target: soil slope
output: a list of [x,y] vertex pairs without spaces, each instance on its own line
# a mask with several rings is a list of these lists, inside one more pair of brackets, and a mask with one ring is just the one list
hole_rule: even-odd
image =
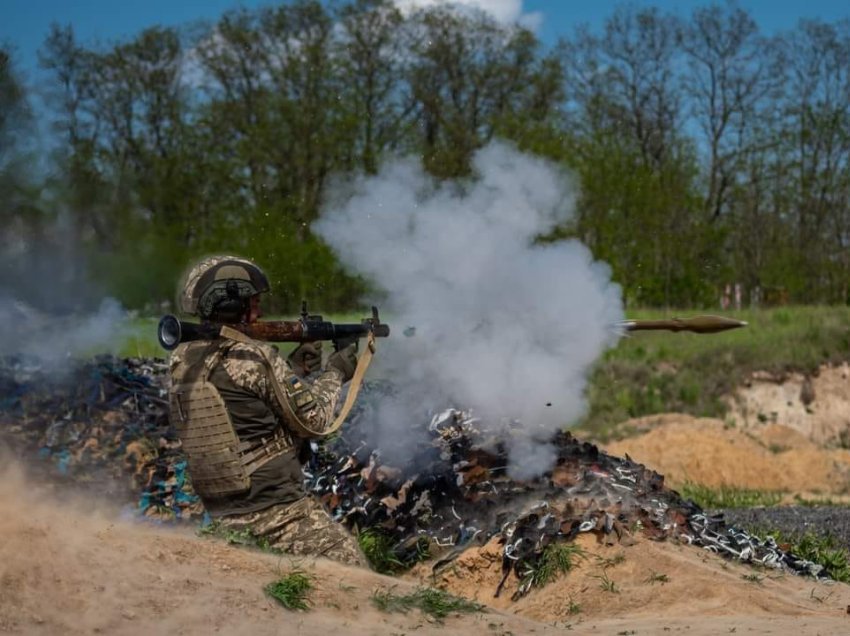
[[699,418],[681,414],[662,414],[628,421],[621,426],[637,433],[632,437],[604,445],[603,449],[611,455],[626,455],[664,475],[668,484],[675,487],[689,481],[713,487],[725,486],[839,498],[848,494],[850,487],[850,450],[838,448],[824,448],[814,443],[792,427],[771,423],[740,429],[717,419]]
[[[850,629],[850,587],[768,572],[753,581],[742,578],[755,570],[726,562],[694,547],[643,541],[627,548],[596,545],[588,536],[581,539],[588,553],[571,574],[515,603],[510,602],[511,580],[501,598],[492,598],[501,573],[497,548],[491,545],[465,554],[436,581],[424,570],[400,580],[322,560],[292,560],[237,547],[183,531],[122,520],[117,511],[97,510],[94,502],[59,494],[25,479],[19,470],[5,468],[0,479],[0,631],[25,634],[199,634],[390,634],[415,633],[468,634],[560,634],[568,624],[574,633],[659,633],[683,630],[689,634],[750,633],[846,634]],[[394,586],[394,593],[405,594],[421,583],[436,584],[492,606],[487,612],[448,617],[441,625],[418,613],[388,614],[378,611],[369,600],[374,590]],[[311,612],[289,612],[263,595],[262,587],[295,567],[304,570],[316,579]],[[615,591],[602,590],[605,577],[614,582]]]

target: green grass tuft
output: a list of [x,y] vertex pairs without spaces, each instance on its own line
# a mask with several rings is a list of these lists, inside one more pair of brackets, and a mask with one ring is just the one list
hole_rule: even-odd
[[620,564],[625,561],[625,553],[621,552],[611,557],[605,557],[597,556],[597,561],[602,569],[606,569]]
[[264,590],[268,595],[275,599],[286,608],[292,610],[309,610],[307,594],[313,587],[311,580],[304,572],[295,570],[276,581],[267,585]]
[[197,531],[200,536],[211,536],[225,541],[229,544],[256,548],[262,551],[275,553],[279,551],[271,547],[267,539],[256,535],[248,529],[242,530],[235,530],[222,526],[218,520],[215,520],[210,523],[202,527]]
[[846,583],[850,583],[850,549],[840,540],[829,534],[821,535],[811,531],[803,533],[784,533],[778,530],[760,526],[748,526],[743,530],[756,537],[772,537],[781,548],[785,551],[824,567],[828,575],[835,581]]
[[670,582],[668,575],[655,572],[654,570],[651,570],[649,576],[644,581],[650,584],[659,583],[664,584]]
[[607,572],[603,570],[602,574],[594,577],[600,580],[600,589],[612,593],[619,593],[620,590],[617,587],[615,582],[608,577]]
[[376,529],[368,529],[361,532],[358,536],[358,543],[373,569],[377,572],[385,574],[394,574],[406,568],[405,564],[393,553],[394,543],[389,536]]
[[782,493],[773,491],[763,491],[722,486],[718,489],[713,489],[709,487],[687,481],[680,489],[680,493],[684,498],[692,500],[703,509],[764,507],[776,506],[782,499]]
[[408,595],[398,595],[393,593],[393,588],[388,589],[379,589],[374,591],[371,598],[372,602],[380,611],[389,612],[400,612],[404,613],[414,608],[418,608],[424,613],[440,621],[452,613],[464,612],[468,613],[486,611],[483,605],[450,594],[441,590],[430,588],[421,588]]
[[535,564],[527,564],[527,573],[523,579],[523,586],[530,581],[533,587],[543,587],[559,575],[568,572],[573,568],[576,558],[586,558],[585,551],[579,546],[573,543],[558,542],[549,544]]

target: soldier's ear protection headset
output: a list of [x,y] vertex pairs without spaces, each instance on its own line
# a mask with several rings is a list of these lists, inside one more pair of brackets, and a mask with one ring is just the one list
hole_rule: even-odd
[[217,322],[234,323],[241,321],[249,309],[249,298],[259,293],[250,281],[233,279],[222,281],[216,281],[204,294],[199,301],[198,310],[201,317],[210,318],[214,316]]
[[250,262],[234,258],[221,261],[202,274],[196,284],[196,288],[201,292],[197,302],[196,310],[200,318],[217,322],[235,323],[243,320],[250,306],[249,300],[252,296],[269,291],[269,285],[267,277],[257,266]]

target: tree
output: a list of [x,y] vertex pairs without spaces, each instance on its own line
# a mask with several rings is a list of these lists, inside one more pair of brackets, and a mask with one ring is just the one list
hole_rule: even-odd
[[707,183],[703,206],[710,219],[716,222],[729,207],[729,197],[738,177],[739,159],[747,144],[756,141],[747,129],[762,115],[765,99],[776,91],[780,75],[776,56],[770,54],[770,42],[759,36],[757,25],[747,12],[730,3],[724,6],[715,4],[695,9],[690,22],[682,26],[679,38],[688,61],[689,72],[684,76],[684,86],[688,94],[691,110],[703,133],[708,152]]
[[401,39],[398,35],[403,23],[401,14],[393,4],[386,0],[360,0],[344,7],[339,15],[342,34],[335,46],[334,55],[338,61],[347,123],[355,131],[351,157],[343,158],[343,166],[350,170],[361,169],[368,173],[376,173],[379,161],[387,150],[398,149],[413,123],[412,116],[414,101],[399,79],[402,74],[405,55]]
[[559,47],[565,63],[568,95],[567,127],[572,133],[571,149],[565,161],[579,174],[580,194],[574,231],[592,249],[595,256],[613,265],[614,278],[624,286],[628,303],[683,306],[704,303],[711,297],[715,277],[705,275],[717,267],[720,256],[720,233],[705,230],[695,214],[697,162],[694,146],[682,130],[683,108],[679,94],[677,20],[654,9],[637,10],[621,6],[606,22],[601,36],[581,26],[572,39],[563,41]]
[[561,97],[560,68],[554,57],[538,57],[539,42],[529,31],[519,27],[502,27],[484,13],[460,13],[448,7],[419,11],[411,17],[406,36],[411,57],[406,76],[416,105],[415,118],[419,123],[415,148],[421,149],[426,167],[437,177],[452,177],[468,174],[471,154],[501,131],[509,132],[515,137],[521,137],[524,120],[531,124],[547,119],[556,108]]
[[833,25],[817,21],[803,21],[784,41],[787,72],[783,105],[784,125],[782,129],[783,155],[788,167],[785,202],[782,209],[794,231],[797,269],[793,283],[795,296],[806,303],[820,300],[847,302],[847,281],[850,274],[848,208],[850,204],[850,73],[846,61],[850,55],[850,21],[844,20]]

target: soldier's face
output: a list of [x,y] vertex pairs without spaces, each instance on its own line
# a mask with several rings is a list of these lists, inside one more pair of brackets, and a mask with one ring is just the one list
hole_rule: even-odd
[[247,320],[248,323],[252,323],[258,320],[262,315],[262,311],[260,307],[260,295],[255,295],[250,298],[250,305]]

